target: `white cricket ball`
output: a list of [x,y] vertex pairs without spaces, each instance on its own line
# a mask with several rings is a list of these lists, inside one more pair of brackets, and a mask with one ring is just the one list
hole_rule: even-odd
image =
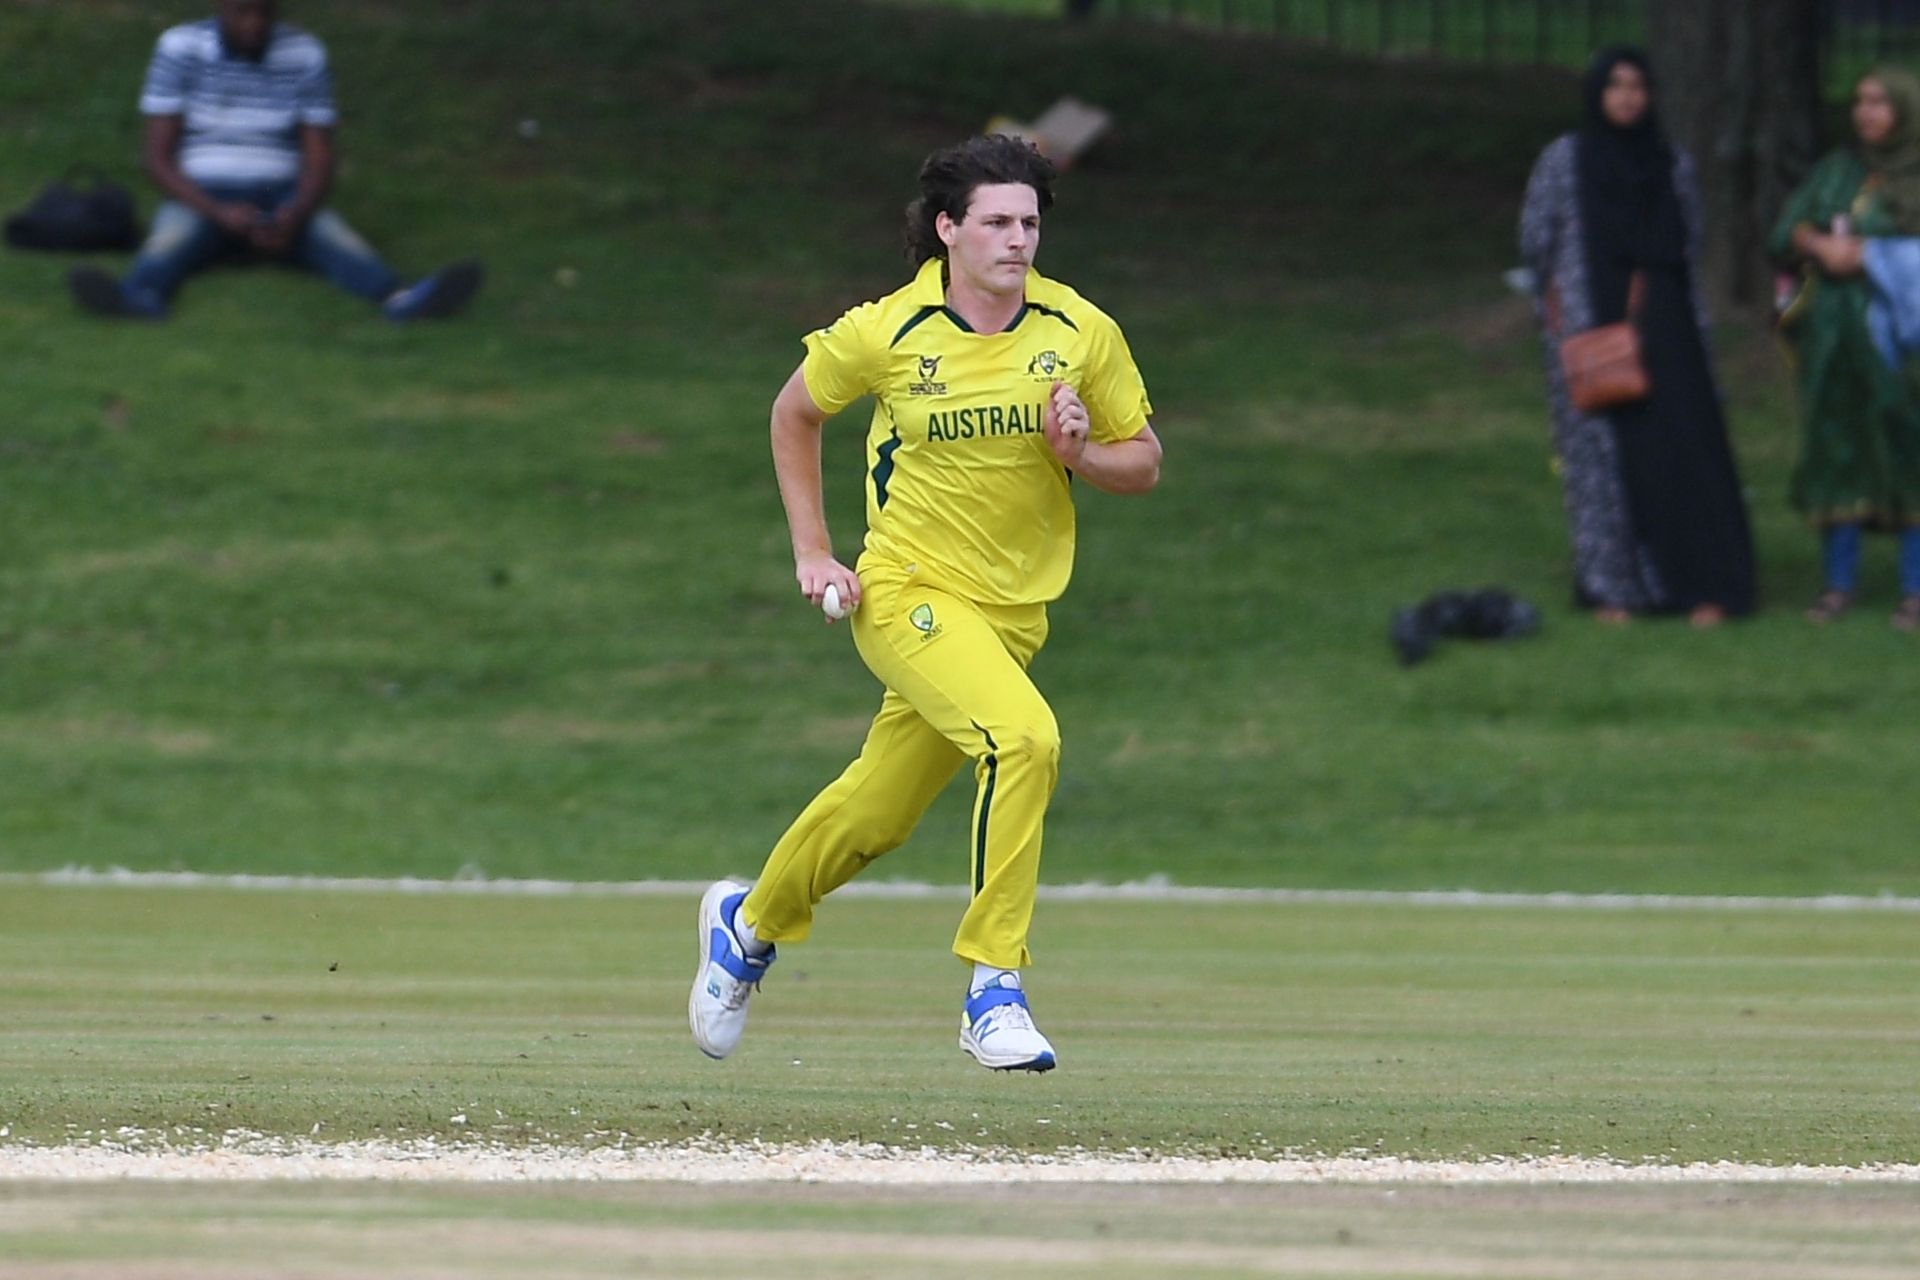
[[845,618],[853,611],[851,607],[843,607],[837,585],[829,583],[822,596],[821,607],[826,617],[832,620],[839,620]]

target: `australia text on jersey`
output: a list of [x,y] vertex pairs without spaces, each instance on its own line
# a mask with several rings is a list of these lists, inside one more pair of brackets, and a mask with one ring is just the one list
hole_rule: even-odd
[[1045,401],[1036,401],[1026,404],[986,405],[931,412],[928,416],[926,439],[933,443],[1043,433]]

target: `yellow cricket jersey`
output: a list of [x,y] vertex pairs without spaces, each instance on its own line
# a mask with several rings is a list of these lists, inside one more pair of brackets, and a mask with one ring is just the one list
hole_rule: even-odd
[[1140,374],[1116,322],[1066,286],[1029,272],[1023,308],[1006,330],[979,335],[945,305],[944,260],[925,262],[911,284],[883,298],[855,307],[832,324],[806,336],[802,377],[816,405],[834,414],[865,393],[876,398],[867,444],[867,553],[904,565],[914,565],[939,585],[978,603],[1006,605],[1046,602],[1060,597],[1071,575],[1076,522],[1067,473],[1045,440],[1044,411],[1055,380],[1073,385],[1089,410],[1091,440],[1107,444],[1131,438],[1146,427],[1152,409]]

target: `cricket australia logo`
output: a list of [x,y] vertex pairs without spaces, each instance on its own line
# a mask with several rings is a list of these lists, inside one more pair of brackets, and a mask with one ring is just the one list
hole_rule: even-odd
[[941,634],[942,629],[935,619],[933,610],[929,604],[923,603],[914,608],[909,615],[909,621],[914,628],[922,633],[923,641],[930,640]]
[[1048,349],[1033,356],[1027,367],[1027,375],[1039,378],[1052,379],[1069,367],[1069,363],[1054,350]]
[[917,380],[909,384],[908,391],[911,396],[943,396],[947,394],[947,384],[936,380],[942,356],[917,356]]

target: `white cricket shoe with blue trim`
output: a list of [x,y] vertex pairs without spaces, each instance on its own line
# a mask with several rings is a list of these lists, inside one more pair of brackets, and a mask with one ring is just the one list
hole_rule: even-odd
[[970,993],[964,1007],[959,1041],[960,1047],[983,1066],[993,1070],[1045,1072],[1056,1067],[1056,1056],[1050,1042],[1037,1030],[1017,978],[1008,972],[993,979],[984,987]]
[[697,920],[699,964],[689,998],[689,1022],[694,1040],[702,1052],[715,1060],[725,1058],[737,1046],[745,1027],[748,1000],[776,958],[773,947],[758,957],[747,955],[735,928],[735,914],[750,886],[723,879],[709,888],[702,899]]

